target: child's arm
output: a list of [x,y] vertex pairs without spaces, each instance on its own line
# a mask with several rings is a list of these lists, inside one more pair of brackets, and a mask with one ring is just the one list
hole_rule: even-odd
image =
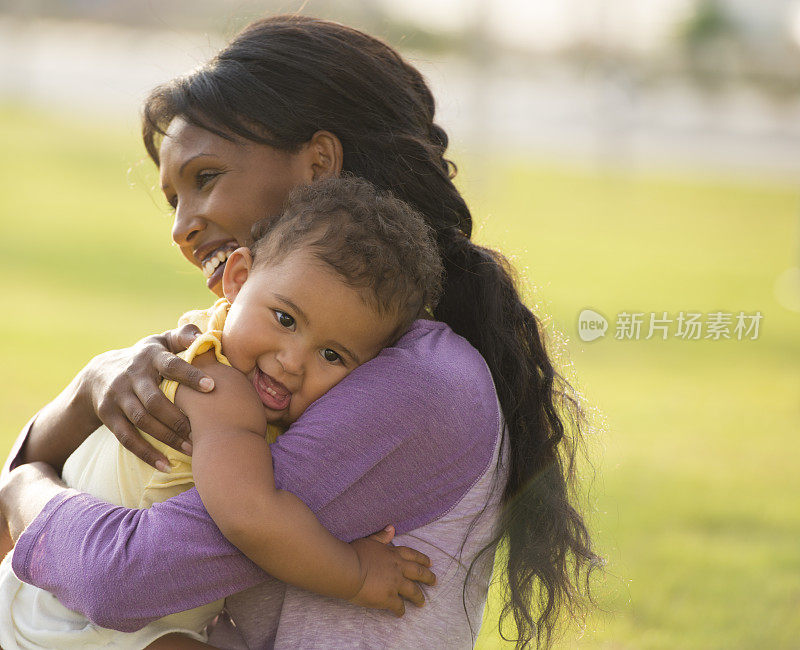
[[403,610],[402,596],[420,606],[425,599],[418,585],[407,577],[432,585],[436,577],[427,569],[429,559],[414,550],[387,546],[377,538],[347,544],[333,537],[299,498],[275,487],[271,455],[263,434],[266,424],[263,406],[249,381],[242,373],[213,361],[210,355],[203,355],[194,362],[215,380],[216,390],[205,395],[186,389],[178,389],[176,403],[188,416],[192,424],[193,470],[196,486],[206,508],[224,535],[253,561],[278,579],[321,594],[350,600],[364,606],[389,609],[400,615]]

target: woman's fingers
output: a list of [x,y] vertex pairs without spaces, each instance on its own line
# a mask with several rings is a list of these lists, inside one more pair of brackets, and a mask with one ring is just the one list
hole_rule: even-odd
[[425,602],[425,595],[418,583],[411,580],[406,580],[401,583],[398,591],[401,596],[418,607],[422,607]]
[[166,458],[142,438],[139,429],[171,447],[185,453],[191,454],[190,423],[186,415],[161,393],[159,386],[161,376],[173,380],[202,392],[213,390],[213,380],[200,370],[176,356],[169,349],[178,350],[186,348],[196,336],[198,329],[192,325],[145,338],[132,348],[110,351],[96,357],[87,368],[87,381],[97,416],[114,434],[124,446],[141,459],[162,471],[170,471]]
[[176,354],[187,349],[198,335],[202,332],[195,324],[187,324],[180,328],[169,330],[163,334],[164,344],[169,351]]
[[130,418],[134,425],[159,440],[179,451],[187,452],[188,448],[183,447],[189,443],[190,423],[188,417],[172,402],[167,398],[156,383],[150,378],[143,378],[133,385],[133,389],[135,396],[144,408],[145,414],[139,413],[140,421]]
[[103,408],[102,405],[98,412],[98,416],[104,424],[108,427],[123,446],[145,462],[161,471],[169,471],[169,464],[166,457],[145,441],[124,412],[116,406]]
[[157,357],[155,361],[155,367],[159,375],[167,379],[176,381],[181,384],[189,387],[200,392],[208,392],[214,388],[214,381],[199,369],[167,351],[162,351]]
[[120,400],[120,406],[131,423],[138,429],[147,433],[176,450],[190,455],[192,448],[189,439],[190,428],[188,419],[183,412],[170,402],[158,388],[153,386],[148,389],[141,389],[134,387],[134,396],[127,396]]

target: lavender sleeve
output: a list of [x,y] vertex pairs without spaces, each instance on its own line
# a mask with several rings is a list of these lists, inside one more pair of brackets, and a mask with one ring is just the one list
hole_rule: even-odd
[[[347,541],[369,534],[392,522],[401,534],[428,523],[450,510],[477,480],[491,458],[500,416],[492,381],[483,359],[469,344],[440,323],[419,320],[397,345],[358,369],[311,406],[295,424],[271,446],[277,485],[301,498],[333,534]],[[231,595],[264,580],[267,575],[238,551],[220,533],[194,489],[143,511],[112,506],[87,495],[70,493],[53,499],[19,539],[13,558],[14,571],[23,580],[54,593],[66,606],[81,612],[100,625],[126,631],[136,630],[154,619]]]

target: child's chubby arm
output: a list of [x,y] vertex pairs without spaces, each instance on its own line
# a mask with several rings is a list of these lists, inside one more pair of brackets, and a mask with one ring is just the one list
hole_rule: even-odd
[[193,447],[192,462],[195,483],[204,505],[222,533],[250,559],[276,578],[320,594],[345,599],[362,606],[390,610],[401,616],[404,610],[403,598],[421,606],[425,598],[418,583],[434,584],[435,577],[428,568],[429,558],[412,549],[387,545],[393,533],[387,531],[347,544],[333,537],[318,521],[310,509],[296,496],[275,487],[271,454],[264,436],[267,423],[263,405],[247,377],[239,371],[219,363],[208,352],[192,362],[214,379],[216,389],[207,395],[179,387],[175,404],[184,411],[191,422]]

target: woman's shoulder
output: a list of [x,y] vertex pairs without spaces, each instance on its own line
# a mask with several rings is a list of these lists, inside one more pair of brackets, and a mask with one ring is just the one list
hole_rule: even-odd
[[491,373],[482,356],[467,340],[453,332],[446,323],[428,320],[417,320],[394,345],[386,348],[374,359],[361,366],[346,379],[349,391],[361,392],[365,397],[371,395],[375,406],[384,405],[394,411],[399,420],[407,422],[413,419],[418,427],[422,419],[436,427],[440,438],[450,431],[461,439],[472,431],[481,438],[500,429],[500,409]]
[[404,335],[392,346],[385,348],[376,359],[376,365],[380,365],[382,361],[397,367],[417,372],[424,381],[460,389],[468,384],[475,389],[487,389],[494,393],[494,387],[489,369],[480,353],[464,338],[456,333],[444,322],[420,319],[415,321]]

